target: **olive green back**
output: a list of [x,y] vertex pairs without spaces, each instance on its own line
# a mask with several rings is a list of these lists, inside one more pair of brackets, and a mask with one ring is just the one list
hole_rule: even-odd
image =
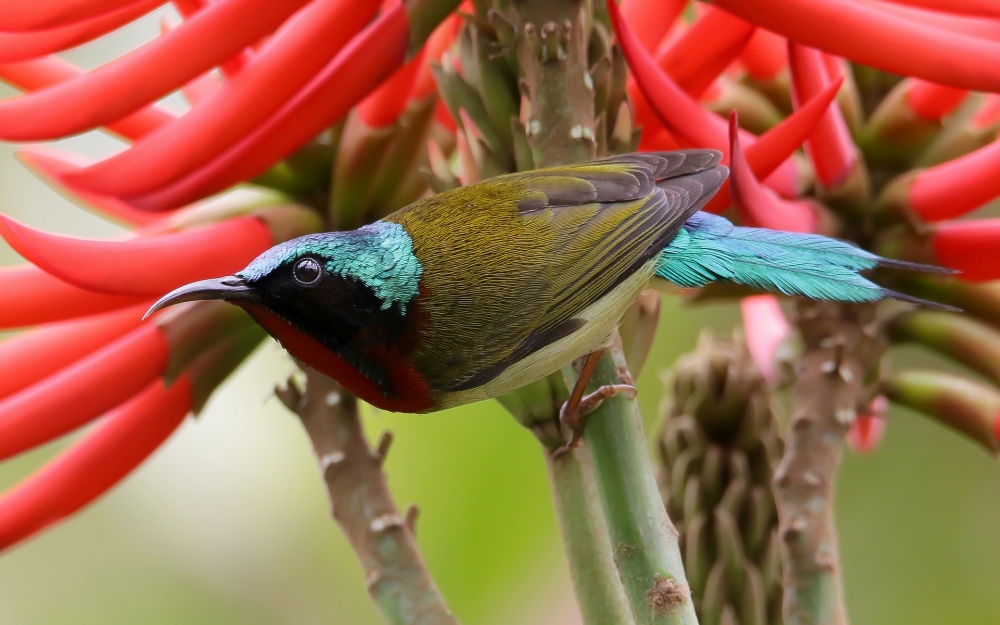
[[708,200],[725,178],[725,168],[715,167],[720,156],[713,150],[629,155],[591,163],[503,176],[421,200],[386,218],[402,225],[412,237],[414,253],[423,267],[419,311],[424,321],[422,338],[412,358],[433,389],[443,392],[482,385],[515,361],[576,330],[581,322],[573,317],[660,253],[690,215]]

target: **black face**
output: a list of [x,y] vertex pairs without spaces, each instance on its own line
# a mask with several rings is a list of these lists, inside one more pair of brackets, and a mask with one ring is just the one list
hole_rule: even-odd
[[298,329],[317,339],[329,349],[342,354],[346,351],[362,355],[365,347],[376,342],[393,343],[404,329],[404,316],[396,305],[383,310],[383,301],[375,295],[374,291],[359,280],[329,272],[324,268],[322,259],[305,255],[292,263],[286,264],[253,282],[247,282],[254,292],[254,299]]

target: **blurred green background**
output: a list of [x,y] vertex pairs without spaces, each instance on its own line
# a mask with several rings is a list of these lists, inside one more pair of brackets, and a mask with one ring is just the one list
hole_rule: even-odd
[[[329,518],[323,487],[306,439],[297,422],[269,393],[293,368],[278,346],[268,342],[226,383],[198,419],[189,419],[168,444],[121,486],[80,515],[0,557],[0,625],[321,624],[378,624],[350,547]],[[572,625],[578,622],[540,450],[532,437],[491,401],[425,417],[367,413],[370,435],[389,428],[397,435],[385,469],[400,506],[419,503],[418,540],[432,573],[456,614],[468,625]],[[1000,466],[975,446],[917,415],[893,412],[883,445],[869,457],[847,456],[838,487],[838,522],[849,611],[854,624],[1000,623]],[[0,145],[0,211],[47,230],[97,237],[113,236],[118,229],[76,208],[32,177],[13,157],[14,147]],[[733,304],[684,308],[669,298],[664,305],[657,345],[638,383],[648,431],[655,435],[661,390],[658,374],[680,354],[693,348],[702,326],[726,336],[739,318]],[[96,45],[67,57],[89,68],[154,36],[158,19],[149,17]],[[65,441],[0,465],[0,487],[8,488],[58,451]],[[97,158],[121,149],[114,140],[94,133],[60,142],[61,147]],[[894,355],[910,363],[928,358],[914,350]],[[1,246],[0,264],[20,262],[13,252]],[[179,110],[184,103],[172,96],[165,103]],[[0,87],[0,97],[15,93]]]

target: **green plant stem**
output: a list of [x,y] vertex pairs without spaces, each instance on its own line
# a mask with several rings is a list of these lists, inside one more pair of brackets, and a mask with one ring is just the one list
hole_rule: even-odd
[[555,508],[560,525],[566,554],[583,625],[631,625],[635,624],[614,560],[607,526],[601,505],[589,450],[582,447],[554,458],[548,453],[546,457]]
[[544,448],[555,510],[583,625],[634,625],[629,604],[619,577],[613,556],[603,509],[600,503],[591,455],[584,446],[556,456],[551,453],[566,443],[566,433],[558,421],[559,409],[569,396],[561,373],[558,372],[499,399],[500,403],[523,425],[531,430]]
[[[597,482],[617,566],[637,625],[696,625],[697,620],[684,571],[675,528],[667,515],[657,486],[636,401],[620,394],[602,403],[599,409],[585,418],[584,440],[592,453]],[[601,359],[592,380],[592,387],[622,383],[618,363],[623,364],[618,347],[616,358],[607,352]]]

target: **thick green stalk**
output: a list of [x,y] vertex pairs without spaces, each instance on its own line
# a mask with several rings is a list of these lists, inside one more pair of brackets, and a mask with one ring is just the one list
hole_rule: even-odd
[[634,625],[629,604],[620,580],[613,556],[606,523],[597,488],[592,459],[587,448],[580,447],[554,457],[551,452],[565,444],[565,433],[558,423],[558,411],[569,395],[559,372],[498,399],[522,425],[532,430],[544,448],[556,514],[583,625]]
[[582,447],[557,457],[546,456],[555,507],[564,541],[564,547],[574,585],[578,605],[584,625],[634,625],[628,600],[618,575],[594,473],[593,462],[588,449]]
[[[578,599],[589,623],[676,623],[693,624],[697,623],[684,578],[676,536],[661,502],[642,432],[641,418],[634,402],[620,398],[609,401],[593,416],[584,437],[592,450],[597,489],[603,507],[604,523],[599,519],[584,450],[572,450],[548,462]],[[593,4],[586,0],[495,0],[490,19],[502,44],[514,50],[519,68],[519,85],[526,107],[521,110],[525,138],[534,166],[543,167],[591,160],[596,156],[598,123],[595,111],[595,82],[590,73],[588,51],[594,24]],[[617,381],[616,367],[603,362],[599,379]],[[622,584],[634,621],[609,601],[621,602]],[[614,555],[618,580],[610,566],[609,555]],[[601,594],[614,587],[610,596]]]
[[[675,528],[666,513],[655,479],[654,468],[649,455],[640,415],[636,401],[621,394],[602,403],[599,409],[586,418],[583,439],[592,452],[598,486],[617,566],[637,625],[697,625],[697,620],[684,571]],[[619,367],[610,353],[606,353],[600,360],[592,380],[593,387],[620,383]]]

